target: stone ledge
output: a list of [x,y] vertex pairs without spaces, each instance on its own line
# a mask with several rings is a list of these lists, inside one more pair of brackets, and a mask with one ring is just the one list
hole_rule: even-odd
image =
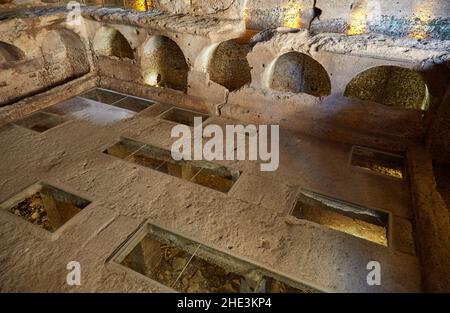
[[443,41],[430,39],[425,41],[421,41],[410,38],[397,38],[379,34],[371,34],[351,36],[345,34],[331,33],[324,33],[314,34],[304,30],[299,30],[283,28],[279,28],[275,30],[268,30],[258,36],[260,38],[254,40],[254,44],[267,44],[280,47],[280,50],[301,50],[313,53],[320,51],[324,51],[339,54],[355,55],[361,57],[391,60],[410,63],[417,63],[425,61],[430,61],[434,63],[442,63],[450,61],[450,40]]
[[[167,14],[156,10],[152,12],[143,12],[121,9],[83,7],[81,13],[84,18],[104,23],[121,24],[145,28],[161,32],[169,32],[195,35],[208,38],[214,41],[220,41],[238,37],[245,33],[245,21],[237,19],[228,19],[209,16],[197,16],[182,14]],[[48,8],[37,8],[25,10],[0,12],[0,20],[2,24],[17,20],[31,18],[38,18],[55,20],[59,20],[65,17],[69,11],[64,7],[52,7]],[[27,25],[23,25],[19,28],[27,28]],[[9,32],[12,30],[8,27],[5,31]]]
[[157,11],[151,12],[142,12],[119,9],[111,9],[103,8],[99,9],[89,8],[84,8],[82,12],[83,17],[94,20],[99,22],[123,24],[147,28],[154,30],[167,32],[182,33],[201,36],[213,39],[217,39],[223,36],[230,38],[240,35],[245,32],[245,25],[244,21],[235,19],[222,19],[215,17],[203,16],[196,16],[179,14],[171,15]]

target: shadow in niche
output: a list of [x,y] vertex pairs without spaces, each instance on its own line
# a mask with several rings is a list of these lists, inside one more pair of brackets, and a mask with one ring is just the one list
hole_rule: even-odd
[[430,95],[427,85],[420,74],[410,69],[394,66],[379,66],[368,69],[359,74],[350,81],[345,89],[344,96],[355,98],[366,101],[370,101],[380,103],[388,106],[422,110],[427,110],[430,103]]
[[269,83],[272,89],[284,92],[301,93],[305,93],[317,97],[326,96],[331,93],[331,83],[328,74],[321,64],[309,56],[295,51],[281,55],[275,62],[273,66],[273,71]]
[[211,80],[225,87],[231,91],[234,91],[251,82],[250,66],[247,60],[247,55],[251,50],[251,49],[248,43],[249,38],[246,37],[241,39],[236,39],[223,42],[216,48],[208,65],[208,71]]
[[132,48],[130,44],[123,34],[114,28],[104,26],[99,29],[95,35],[93,44],[94,50],[97,55],[109,56],[112,57],[134,59],[134,53]]
[[182,51],[174,41],[164,36],[153,36],[147,41],[143,47],[141,63],[142,73],[145,84],[156,87],[163,87],[183,91],[187,91],[187,80],[189,68]]

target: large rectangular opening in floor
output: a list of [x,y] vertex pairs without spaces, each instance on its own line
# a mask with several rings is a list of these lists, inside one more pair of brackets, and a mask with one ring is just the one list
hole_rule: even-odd
[[177,108],[173,107],[175,108],[172,108],[160,115],[160,118],[169,121],[180,124],[183,124],[192,127],[194,126],[194,117],[202,117],[202,122],[205,122],[209,117],[208,115],[201,113],[183,109]]
[[147,223],[130,238],[112,259],[117,263],[141,274],[165,286],[180,292],[224,292],[228,293],[251,292],[317,292],[318,290],[292,279],[270,271],[264,268],[169,231],[149,223]]
[[112,104],[116,102],[125,98],[126,96],[121,94],[102,89],[96,88],[95,88],[83,94],[79,95],[79,97],[92,100],[103,103],[108,104]]
[[351,154],[351,165],[359,167],[384,175],[400,179],[403,179],[405,176],[405,166],[404,157],[400,155],[390,153],[381,151],[359,146],[353,146]]
[[148,100],[131,96],[126,95],[102,89],[96,88],[85,93],[79,96],[79,97],[99,102],[138,113],[154,104],[155,102]]
[[122,99],[117,102],[113,103],[112,105],[117,107],[135,112],[140,112],[154,104],[154,102],[152,101],[146,100],[139,98],[128,96],[126,98]]
[[388,234],[389,214],[384,212],[355,205],[336,199],[305,190],[302,190],[298,196],[291,214],[297,218],[306,220],[329,227],[329,228],[349,234],[384,246],[388,246]]
[[67,121],[67,120],[59,116],[44,112],[36,112],[26,117],[21,120],[14,122],[15,124],[29,129],[38,132],[44,132],[50,129],[62,124]]
[[124,160],[150,168],[172,176],[178,177],[209,188],[225,193],[227,193],[238,179],[240,175],[239,171],[205,161],[195,161],[183,160],[177,161],[173,159],[170,151],[130,139],[122,138],[118,142],[105,150],[104,153],[120,158]]
[[26,220],[31,223],[53,233],[88,205],[90,204],[90,201],[77,196],[47,184],[43,183],[38,183],[29,187],[1,204],[0,209],[8,210],[9,212]]

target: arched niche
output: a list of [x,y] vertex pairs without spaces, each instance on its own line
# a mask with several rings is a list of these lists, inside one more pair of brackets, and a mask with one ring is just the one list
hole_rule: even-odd
[[329,95],[331,91],[331,83],[328,74],[321,64],[309,56],[305,54],[293,51],[282,55],[273,63],[272,73],[269,79],[269,87],[275,90],[279,91],[297,93],[304,93],[319,97]]
[[85,45],[81,40],[78,35],[71,31],[66,29],[60,29],[56,30],[52,30],[46,34],[41,43],[41,49],[43,54],[44,64],[48,74],[48,79],[54,84],[62,82],[84,75],[90,71],[90,66],[86,51]]
[[98,55],[111,56],[119,58],[123,58],[134,59],[134,53],[129,42],[128,41],[121,32],[114,28],[104,26],[99,29],[94,36],[93,45],[94,52]]
[[175,42],[169,38],[164,36],[153,36],[147,40],[142,49],[141,66],[142,75],[145,84],[156,87],[161,87],[184,91],[187,91],[187,80],[189,68],[185,59],[183,52]]
[[231,91],[234,91],[251,82],[251,69],[246,58],[251,49],[249,45],[245,43],[240,43],[235,40],[230,40],[219,44],[213,53],[208,65],[208,72],[211,80],[225,87]]
[[427,110],[430,102],[430,97],[427,85],[419,73],[411,69],[395,66],[385,65],[387,66],[379,66],[368,69],[359,74],[350,81],[346,87],[344,96],[380,103],[388,106],[413,109]]

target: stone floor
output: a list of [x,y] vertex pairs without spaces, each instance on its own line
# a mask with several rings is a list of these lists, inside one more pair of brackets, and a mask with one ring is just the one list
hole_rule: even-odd
[[[280,130],[280,166],[276,172],[260,172],[259,161],[214,161],[242,173],[227,194],[102,153],[121,138],[128,138],[169,150],[175,139],[170,137],[170,130],[176,123],[159,118],[173,106],[118,94],[97,98],[91,94],[78,97],[46,109],[38,121],[10,124],[0,129],[0,177],[0,204],[38,181],[47,184],[92,202],[54,232],[47,231],[6,210],[0,210],[0,278],[0,291],[162,291],[160,285],[113,264],[110,257],[144,221],[172,230],[233,255],[255,262],[291,278],[324,291],[415,292],[421,290],[421,276],[418,259],[415,254],[408,181],[373,173],[350,164],[351,145],[316,139]],[[301,189],[306,189],[347,202],[389,213],[388,247],[381,245],[317,224],[289,216]],[[82,278],[81,286],[67,286],[66,281],[68,261],[80,261]],[[369,286],[366,281],[368,261],[381,262],[382,286]],[[238,122],[211,116],[206,122],[221,125]],[[53,123],[49,129],[48,119]]]

